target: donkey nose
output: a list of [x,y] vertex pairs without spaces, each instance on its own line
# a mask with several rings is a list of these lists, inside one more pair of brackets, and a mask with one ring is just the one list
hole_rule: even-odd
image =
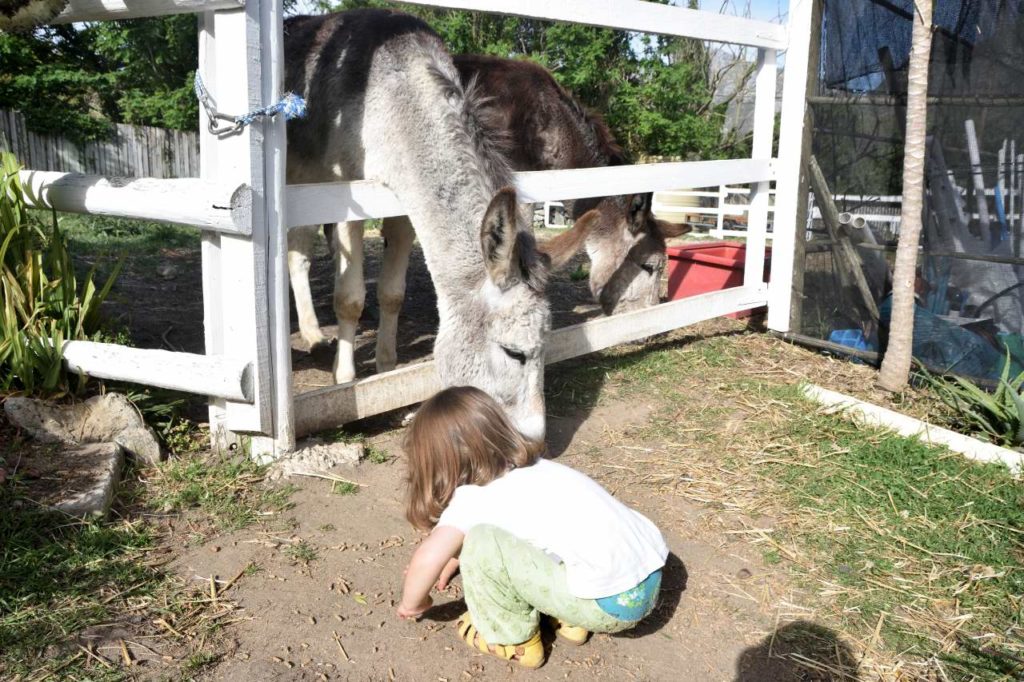
[[545,418],[543,413],[516,418],[516,426],[520,432],[526,439],[539,442],[543,442],[545,435]]

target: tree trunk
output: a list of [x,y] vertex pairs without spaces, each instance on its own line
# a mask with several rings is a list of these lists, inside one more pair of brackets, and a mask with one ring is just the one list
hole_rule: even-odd
[[914,312],[914,300],[918,250],[923,219],[924,176],[927,118],[927,98],[932,32],[933,0],[916,0],[911,52],[909,66],[905,149],[903,176],[903,196],[900,233],[896,254],[893,281],[893,296],[888,342],[877,384],[882,388],[896,393],[906,387],[911,366]]

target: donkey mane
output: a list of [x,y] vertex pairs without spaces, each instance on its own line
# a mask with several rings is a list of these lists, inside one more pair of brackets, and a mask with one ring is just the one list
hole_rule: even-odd
[[618,144],[605,119],[602,115],[584,106],[565,89],[556,79],[552,79],[563,104],[577,116],[584,121],[594,134],[599,152],[608,158],[608,166],[627,165],[630,160],[623,148]]
[[[430,74],[441,88],[443,96],[454,109],[452,114],[456,119],[451,129],[457,134],[465,136],[466,145],[462,147],[470,152],[463,155],[465,160],[476,172],[471,175],[481,180],[480,189],[489,196],[504,188],[513,186],[513,171],[507,155],[511,147],[511,138],[502,123],[493,98],[485,95],[476,77],[472,78],[467,84],[463,84],[457,73],[452,78],[438,63],[430,67]],[[532,232],[520,228],[517,234],[515,248],[518,254],[519,270],[517,280],[510,281],[509,286],[519,280],[538,293],[544,293],[548,280],[548,267],[540,267],[545,256],[539,252]],[[493,187],[484,187],[484,178],[499,183]]]
[[441,63],[434,63],[429,68],[429,72],[441,90],[444,97],[451,107],[452,124],[451,131],[464,138],[465,145],[458,147],[469,152],[464,154],[465,160],[475,172],[470,175],[482,179],[486,179],[496,183],[493,187],[480,187],[487,196],[493,195],[497,190],[513,184],[512,168],[506,157],[511,142],[497,119],[497,113],[490,105],[492,100],[482,94],[475,80],[464,86],[456,74],[448,74]]

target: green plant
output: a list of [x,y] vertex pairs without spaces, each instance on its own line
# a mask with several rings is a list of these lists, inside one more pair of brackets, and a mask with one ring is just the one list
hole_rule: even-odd
[[393,458],[388,451],[369,444],[364,444],[364,450],[369,461],[375,464],[383,464],[388,462]]
[[346,481],[337,481],[332,486],[332,493],[343,496],[353,495],[359,492],[359,487],[354,483]]
[[68,391],[66,376],[62,369],[62,346],[65,341],[94,338],[100,330],[100,306],[109,293],[123,263],[119,261],[102,287],[98,288],[93,281],[95,269],[89,271],[80,289],[67,246],[67,242],[54,217],[49,232],[30,216],[25,201],[26,193],[19,176],[20,166],[12,154],[0,151],[0,306],[0,390],[18,390],[38,394],[60,394]]
[[318,553],[314,547],[303,540],[295,544],[288,546],[285,550],[285,554],[291,559],[296,562],[300,562],[304,564],[308,564],[318,558]]
[[1020,393],[1024,382],[1024,371],[1011,380],[1009,376],[1010,363],[1008,354],[999,383],[993,392],[988,392],[970,380],[960,377],[947,378],[934,375],[923,369],[920,374],[944,404],[953,410],[953,426],[965,430],[983,435],[997,444],[1014,446],[1024,444],[1024,396]]

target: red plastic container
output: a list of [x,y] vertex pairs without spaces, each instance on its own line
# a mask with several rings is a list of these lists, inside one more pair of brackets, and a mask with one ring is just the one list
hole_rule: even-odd
[[[667,247],[668,265],[668,295],[671,301],[709,292],[722,290],[742,285],[746,256],[745,244],[732,242],[706,242]],[[770,248],[766,248],[765,261],[765,275],[770,278]],[[729,315],[733,319],[749,316],[753,311],[746,311]]]

